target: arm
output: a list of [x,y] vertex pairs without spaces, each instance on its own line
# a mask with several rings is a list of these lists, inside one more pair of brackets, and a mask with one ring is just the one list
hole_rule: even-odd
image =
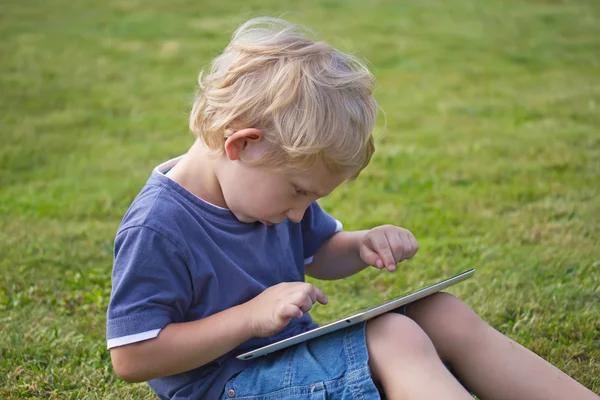
[[130,382],[140,382],[184,372],[200,367],[227,353],[253,337],[268,337],[274,335],[288,325],[292,318],[299,318],[311,309],[316,300],[323,304],[327,304],[327,298],[319,289],[308,283],[302,282],[286,282],[271,287],[247,302],[197,321],[167,324],[156,338],[111,349],[112,362],[116,373],[123,379]]
[[364,269],[368,266],[361,258],[359,249],[365,235],[368,231],[341,231],[336,233],[326,241],[322,245],[315,254],[312,262],[305,267],[305,272],[307,275],[317,279],[328,280],[340,279],[354,274]]
[[196,368],[216,359],[250,338],[253,330],[249,328],[249,310],[254,308],[246,303],[193,322],[185,322],[194,293],[187,260],[177,245],[161,233],[147,226],[135,226],[120,231],[115,240],[115,260],[112,280],[113,286],[107,314],[107,339],[123,338],[138,333],[161,328],[157,337],[110,348],[114,371],[126,381],[138,382],[179,373]]
[[395,270],[395,264],[414,256],[418,249],[416,240],[410,231],[391,225],[384,225],[365,231],[346,232],[342,231],[335,234],[325,241],[317,251],[312,262],[305,267],[305,273],[313,278],[328,280],[343,278],[354,274],[371,265],[379,269],[386,268],[391,272]]
[[180,373],[194,369],[206,364],[225,354],[244,342],[252,338],[252,332],[249,314],[246,309],[248,302],[197,321],[180,323],[172,323],[163,328],[156,338],[110,349],[111,358],[116,375],[129,382],[141,382],[164,376]]

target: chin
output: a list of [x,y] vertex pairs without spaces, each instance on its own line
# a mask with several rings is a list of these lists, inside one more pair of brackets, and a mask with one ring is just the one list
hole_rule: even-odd
[[243,215],[238,215],[234,213],[234,214],[239,221],[243,223],[254,223],[259,221],[258,219]]

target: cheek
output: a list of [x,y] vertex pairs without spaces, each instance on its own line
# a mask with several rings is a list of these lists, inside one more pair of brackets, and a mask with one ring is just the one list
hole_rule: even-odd
[[229,187],[229,201],[230,208],[235,208],[234,212],[260,219],[270,219],[274,217],[281,217],[288,210],[294,207],[295,198],[292,187],[285,180],[262,173],[255,173],[253,170],[252,173],[245,173],[242,179],[241,174],[236,177],[235,181]]
[[279,190],[271,190],[258,193],[254,195],[256,211],[260,213],[265,217],[269,218],[274,217],[282,217],[293,205],[293,196],[290,195],[289,191]]
[[291,203],[289,194],[281,190],[274,190],[270,189],[255,193],[255,197],[261,205],[273,211],[285,210],[288,209]]
[[227,198],[229,207],[235,213],[239,213],[253,218],[268,219],[275,216],[279,216],[290,208],[290,194],[280,190],[275,190],[271,187],[260,182],[240,182],[237,186],[230,188]]

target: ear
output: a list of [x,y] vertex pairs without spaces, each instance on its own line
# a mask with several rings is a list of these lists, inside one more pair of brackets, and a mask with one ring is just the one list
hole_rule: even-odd
[[233,161],[240,160],[242,154],[249,153],[253,153],[255,147],[263,142],[263,136],[260,130],[253,128],[246,128],[237,131],[227,138],[224,145],[225,153],[229,160]]

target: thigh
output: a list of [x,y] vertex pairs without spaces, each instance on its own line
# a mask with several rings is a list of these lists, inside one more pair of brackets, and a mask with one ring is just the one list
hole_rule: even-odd
[[298,399],[341,399],[379,399],[379,395],[370,373],[365,335],[365,323],[320,337],[263,357],[226,383],[222,399],[250,399],[255,400]]

